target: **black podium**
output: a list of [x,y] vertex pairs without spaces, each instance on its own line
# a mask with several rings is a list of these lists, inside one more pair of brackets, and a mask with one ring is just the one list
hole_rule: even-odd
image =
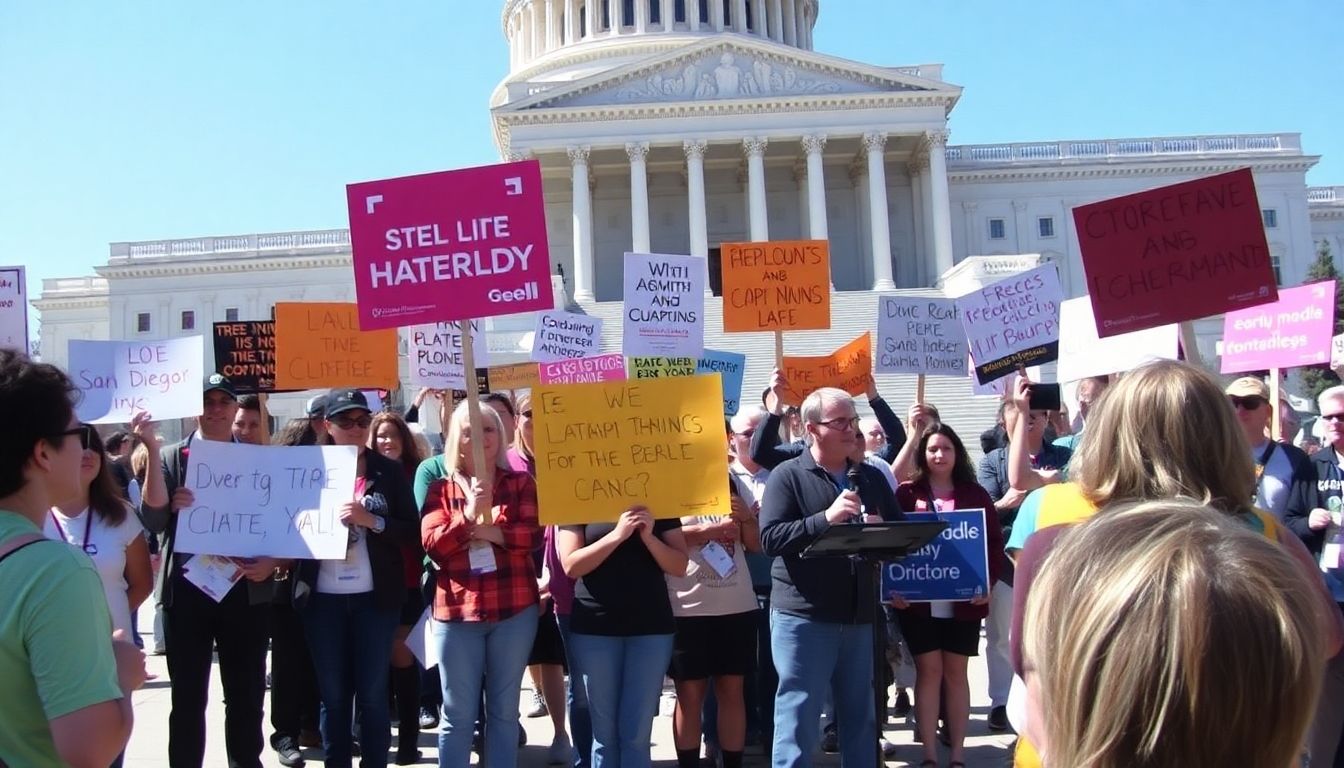
[[[881,589],[881,571],[883,563],[900,560],[923,547],[949,526],[945,521],[898,521],[894,522],[862,523],[832,525],[812,542],[800,555],[805,558],[826,557],[849,557],[868,572],[874,583],[874,600],[877,610],[885,602]],[[878,766],[885,765],[880,744],[882,727],[886,720],[886,691],[885,622],[883,614],[877,613],[872,624],[873,640],[873,687],[877,735],[879,739],[875,746]]]

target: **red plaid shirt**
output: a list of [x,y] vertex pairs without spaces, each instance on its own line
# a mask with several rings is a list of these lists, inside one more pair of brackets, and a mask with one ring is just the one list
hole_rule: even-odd
[[451,476],[432,481],[422,512],[422,541],[427,554],[437,566],[433,614],[435,620],[472,622],[505,620],[526,609],[537,609],[539,593],[533,553],[543,545],[542,530],[539,524],[537,494],[534,479],[527,473],[497,470],[494,484],[492,520],[501,530],[504,538],[503,546],[491,544],[497,569],[489,573],[473,573],[469,561],[471,523],[466,520],[467,497]]

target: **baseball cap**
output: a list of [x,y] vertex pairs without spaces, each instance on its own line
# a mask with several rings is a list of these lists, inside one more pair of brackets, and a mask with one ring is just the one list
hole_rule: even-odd
[[237,393],[233,385],[229,379],[218,373],[213,373],[204,379],[203,384],[203,395],[213,391],[220,391],[225,393],[232,399],[237,400]]
[[326,415],[327,399],[327,395],[318,395],[308,399],[305,410],[308,418],[321,418]]
[[1239,378],[1229,384],[1225,390],[1226,395],[1237,397],[1259,397],[1267,401],[1270,401],[1270,392],[1266,383],[1259,378],[1248,376]]
[[367,399],[363,392],[356,388],[332,389],[326,397],[325,408],[325,415],[328,420],[341,413],[352,410],[361,409],[366,411],[370,410]]

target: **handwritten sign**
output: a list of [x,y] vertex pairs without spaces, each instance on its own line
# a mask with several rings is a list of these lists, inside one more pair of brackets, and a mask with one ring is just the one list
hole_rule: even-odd
[[178,512],[175,543],[179,552],[222,556],[321,559],[344,559],[349,541],[349,530],[339,521],[338,506],[353,497],[358,453],[353,446],[265,446],[198,440],[191,444],[185,485],[193,491],[193,505]]
[[1226,313],[1224,320],[1221,372],[1227,374],[1275,368],[1289,368],[1330,363],[1335,316],[1336,283],[1331,280],[1280,290],[1277,302]]
[[864,394],[872,381],[872,359],[871,334],[866,332],[827,356],[784,356],[783,361],[783,372],[787,385],[783,400],[788,405],[800,405],[808,394],[823,387],[835,387],[856,395]]
[[878,296],[878,343],[876,372],[890,374],[919,374],[964,377],[967,369],[967,350],[966,337],[958,318],[954,300],[941,298]]
[[740,401],[746,363],[745,355],[735,352],[707,349],[697,361],[696,374],[719,374],[722,382],[724,415],[730,417],[736,414],[740,408]]
[[[974,361],[972,360],[969,376],[973,397],[993,397],[1002,399],[1006,393],[1013,390],[1018,374],[1015,370],[1007,376],[981,384],[974,372]],[[1027,371],[1027,378],[1033,382],[1042,381],[1040,366],[1028,366]]]
[[354,277],[359,306],[358,328],[372,330],[545,310],[554,307],[540,165],[535,159],[519,162],[351,184],[347,190]]
[[1084,378],[1128,371],[1152,361],[1161,359],[1176,360],[1178,353],[1179,327],[1175,325],[1166,325],[1103,338],[1098,338],[1090,297],[1085,296],[1064,301],[1060,306],[1060,337],[1057,379],[1061,382],[1077,381]]
[[542,385],[622,381],[626,379],[625,360],[620,354],[608,354],[589,358],[566,360],[539,364],[539,378]]
[[542,523],[561,525],[614,520],[633,504],[647,504],[656,518],[729,513],[729,501],[724,474],[724,439],[720,381],[712,375],[595,384],[544,385],[534,394],[533,406],[537,419],[534,429]]
[[1242,169],[1074,208],[1073,214],[1099,335],[1103,338],[1125,332],[1201,318],[1277,300],[1278,293],[1251,169]]
[[972,355],[977,362],[975,373],[981,384],[1004,376],[1022,365],[1037,365],[1057,359],[1060,333],[1059,310],[1064,295],[1054,265],[1046,264],[1034,269],[1017,274],[957,298],[956,305]]
[[549,362],[598,356],[603,323],[601,318],[564,311],[541,312],[537,317],[533,341],[532,360],[539,362]]
[[502,390],[532,389],[540,384],[539,369],[538,364],[534,362],[489,367],[489,379],[493,387]]
[[399,380],[396,330],[361,331],[358,322],[358,307],[349,303],[290,303],[275,304],[276,362],[276,386],[286,390],[299,390],[344,387],[396,389]]
[[81,421],[95,424],[128,422],[140,411],[150,411],[157,421],[199,416],[202,412],[203,338],[198,335],[157,341],[98,341],[70,340],[68,348],[69,370],[74,381],[83,394],[76,413]]
[[909,521],[930,522],[943,521],[949,523],[948,527],[921,549],[898,562],[883,564],[882,591],[885,598],[897,593],[910,602],[963,601],[989,594],[988,576],[987,535],[984,510],[977,509],[935,514],[907,513],[904,518]]
[[630,357],[676,357],[697,356],[703,351],[705,275],[705,259],[699,257],[656,254],[627,253],[625,257],[623,323],[623,353]]
[[273,321],[243,321],[213,323],[215,370],[230,379],[239,394],[278,392],[275,386],[275,338]]
[[[441,389],[466,389],[465,373],[462,355],[463,335],[461,322],[442,322],[411,327],[410,332],[409,378],[412,385]],[[485,332],[480,321],[470,321],[474,358],[477,367],[488,367],[488,350]]]
[[628,371],[632,379],[657,378],[664,378],[674,376],[686,376],[695,375],[697,366],[697,358],[639,357],[628,358]]
[[724,331],[731,332],[806,330],[830,329],[830,272],[828,242],[808,240],[746,243],[726,243],[721,245]]
[[24,266],[0,266],[0,348],[18,349],[26,356],[29,352],[28,311],[25,270]]

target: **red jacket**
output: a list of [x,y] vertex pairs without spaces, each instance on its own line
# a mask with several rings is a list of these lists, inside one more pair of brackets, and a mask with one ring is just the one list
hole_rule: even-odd
[[[999,577],[1004,556],[1004,539],[993,500],[981,485],[975,482],[955,486],[954,498],[957,509],[984,509],[987,538],[987,547],[989,583],[992,587]],[[927,482],[903,482],[896,490],[897,501],[902,510],[908,513],[926,513],[934,511],[929,507],[931,492]],[[989,605],[973,605],[967,601],[958,601],[953,606],[953,617],[959,620],[977,621],[988,617]],[[914,603],[904,610],[926,616],[931,613],[928,603]]]

